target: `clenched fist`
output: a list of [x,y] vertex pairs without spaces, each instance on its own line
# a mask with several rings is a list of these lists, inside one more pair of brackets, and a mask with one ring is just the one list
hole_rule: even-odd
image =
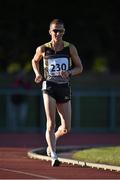
[[38,75],[36,75],[35,80],[36,83],[40,83],[42,80],[42,75],[40,74]]

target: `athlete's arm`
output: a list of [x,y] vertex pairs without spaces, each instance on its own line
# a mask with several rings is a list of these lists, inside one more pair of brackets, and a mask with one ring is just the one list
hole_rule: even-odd
[[83,69],[83,66],[80,58],[77,51],[76,47],[72,44],[70,44],[70,53],[72,61],[74,65],[73,69],[71,70],[71,74],[72,76],[77,75],[81,73],[82,73]]
[[36,52],[32,60],[32,64],[33,70],[35,74],[35,82],[38,83],[42,81],[42,77],[39,67],[39,61],[42,59],[43,55],[43,48],[44,47],[40,46],[36,49]]

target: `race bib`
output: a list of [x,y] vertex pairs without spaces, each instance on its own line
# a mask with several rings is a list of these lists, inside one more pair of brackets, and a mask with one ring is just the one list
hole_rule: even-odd
[[60,75],[60,71],[67,71],[68,69],[68,59],[64,57],[60,58],[48,59],[48,74],[52,76],[59,76]]

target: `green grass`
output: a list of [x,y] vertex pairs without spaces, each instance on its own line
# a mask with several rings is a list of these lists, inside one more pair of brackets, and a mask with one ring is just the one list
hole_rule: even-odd
[[78,160],[83,161],[97,163],[112,165],[116,165],[119,166],[120,164],[120,146],[109,146],[111,147],[106,147],[92,148],[78,151],[73,154],[73,158]]

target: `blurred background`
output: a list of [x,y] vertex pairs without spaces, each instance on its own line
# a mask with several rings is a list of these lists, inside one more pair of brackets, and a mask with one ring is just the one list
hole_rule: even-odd
[[[80,77],[72,77],[72,104],[73,108],[72,121],[72,131],[77,132],[86,132],[90,131],[95,132],[118,132],[120,129],[120,74],[119,46],[120,38],[120,0],[99,0],[69,1],[57,1],[19,0],[1,0],[0,3],[0,132],[42,132],[45,128],[45,115],[43,105],[43,101],[40,89],[42,86],[34,84],[34,74],[31,65],[31,61],[34,55],[37,46],[49,41],[50,37],[48,33],[50,21],[55,18],[59,18],[63,20],[65,24],[66,31],[64,39],[74,44],[77,48],[84,67],[84,70]],[[57,115],[58,125],[59,123],[59,118]]]

